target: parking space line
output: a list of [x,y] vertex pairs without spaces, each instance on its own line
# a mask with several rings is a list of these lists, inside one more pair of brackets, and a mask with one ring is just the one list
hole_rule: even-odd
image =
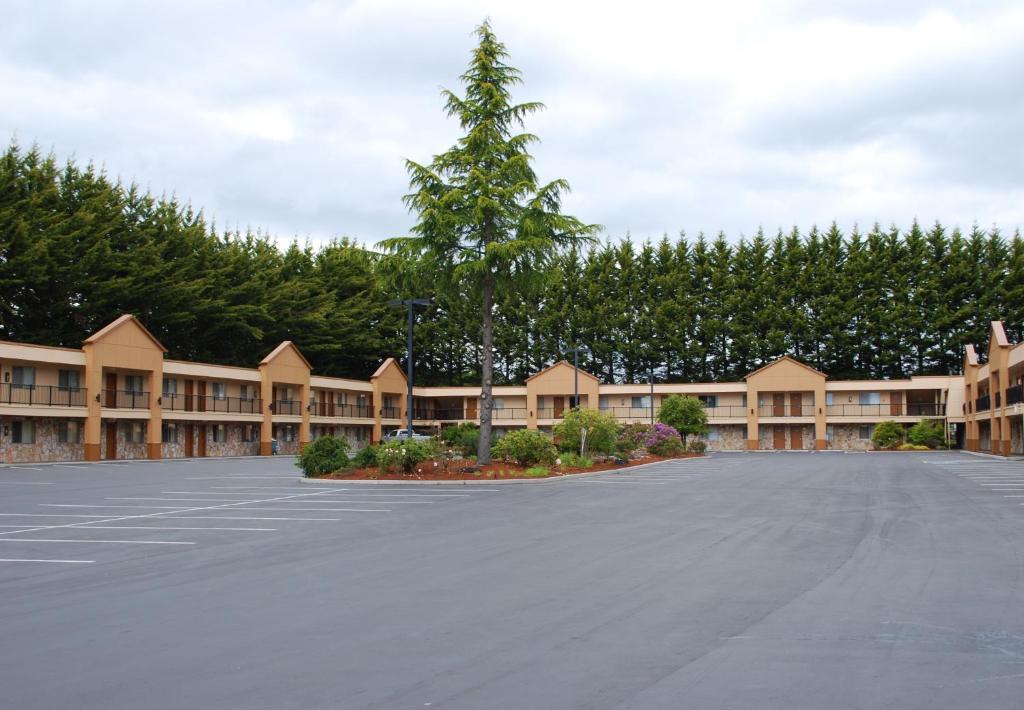
[[128,540],[64,539],[43,539],[21,538],[0,538],[0,543],[17,542],[40,543],[71,543],[124,544],[157,545],[195,545],[195,542],[172,541],[152,541]]
[[[215,531],[248,532],[262,531],[273,532],[278,530],[274,528],[225,527],[171,526],[144,526],[128,525],[112,526],[90,525],[86,529],[132,530],[161,530],[180,531],[184,530],[195,531]],[[12,527],[10,526],[0,526],[1,527]]]
[[33,559],[11,558],[0,558],[0,563],[17,563],[21,562],[28,563],[51,563],[74,564],[91,564],[96,562],[93,560],[75,560],[53,559]]
[[11,485],[56,485],[52,482],[37,482],[15,481],[0,481],[0,484]]
[[343,520],[339,518],[314,518],[300,517],[296,518],[286,517],[264,517],[242,516],[179,516],[170,515],[162,519],[172,520],[247,520],[270,521],[303,521],[326,522],[337,522]]

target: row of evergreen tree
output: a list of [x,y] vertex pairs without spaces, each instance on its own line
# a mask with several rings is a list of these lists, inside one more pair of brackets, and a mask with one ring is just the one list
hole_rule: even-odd
[[[1024,341],[1024,244],[1020,236],[972,228],[967,234],[937,224],[925,230],[915,223],[906,230],[876,228],[844,234],[836,226],[728,241],[724,235],[633,243],[628,237],[561,254],[550,267],[543,292],[532,296],[508,295],[498,304],[495,343],[498,381],[520,382],[576,345],[590,348],[580,363],[606,381],[672,381],[736,379],[775,357],[789,353],[839,379],[958,373],[965,344],[984,344],[989,320],[1005,319],[1011,339]],[[385,357],[404,353],[404,318],[387,301],[408,295],[431,296],[429,283],[410,295],[390,289],[383,258],[345,239],[316,248],[293,243],[282,251],[268,235],[219,231],[188,205],[115,182],[91,166],[58,163],[53,156],[11,145],[0,157],[0,339],[78,347],[85,336],[126,311],[138,315],[175,358],[250,366],[282,340],[295,340],[319,374],[367,377]],[[479,381],[479,306],[468,299],[440,298],[417,320],[417,381],[442,385]]]

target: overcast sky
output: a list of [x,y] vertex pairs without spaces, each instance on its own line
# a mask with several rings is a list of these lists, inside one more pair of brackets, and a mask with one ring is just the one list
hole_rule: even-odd
[[731,238],[798,225],[909,224],[911,220],[1014,229],[1024,225],[1024,3],[1012,2],[937,3],[900,0],[677,2],[444,1],[300,2],[186,2],[6,0],[0,31],[0,134],[83,161],[94,160],[114,176],[190,201],[223,227],[260,228],[283,240],[351,236],[367,243],[406,232],[413,220],[400,201],[408,186],[403,159],[427,161],[454,141],[458,127],[442,114],[441,87],[456,88],[474,42],[472,30],[486,15],[526,79],[514,99],[542,101],[548,108],[527,126],[543,140],[534,150],[540,179],[567,178],[574,188],[565,208],[586,221],[604,224],[611,237],[725,231]]

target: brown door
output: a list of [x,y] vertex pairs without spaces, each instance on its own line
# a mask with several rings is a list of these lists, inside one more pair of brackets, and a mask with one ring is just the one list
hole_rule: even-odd
[[194,407],[193,398],[193,380],[185,380],[185,411],[193,411]]
[[802,403],[802,393],[791,393],[790,398],[791,407],[789,412],[793,416],[803,416]]
[[206,457],[207,437],[207,427],[204,423],[197,426],[198,438],[198,457]]
[[785,416],[785,395],[782,393],[773,394],[773,416],[780,417]]
[[790,449],[795,450],[799,450],[803,448],[802,438],[803,428],[802,426],[792,426],[790,429]]
[[106,373],[106,380],[105,388],[106,392],[106,401],[105,406],[109,408],[115,408],[117,404],[117,377],[116,373]]
[[554,405],[554,410],[553,417],[557,419],[562,417],[564,409],[564,397],[555,397],[553,407]]
[[206,411],[206,402],[205,398],[206,394],[206,381],[198,381],[197,384],[198,394],[197,411],[204,412]]
[[782,425],[773,425],[774,443],[774,449],[779,450],[784,450],[786,447],[786,427]]
[[106,458],[112,460],[117,458],[117,421],[108,421],[106,427]]
[[[194,428],[192,424],[188,424],[184,426],[184,455],[191,458],[194,454],[193,440],[194,432]],[[187,389],[191,389],[188,386]]]
[[475,420],[477,417],[477,398],[467,398],[467,419],[471,420]]
[[902,409],[903,393],[894,391],[890,393],[890,416],[901,416],[903,413]]

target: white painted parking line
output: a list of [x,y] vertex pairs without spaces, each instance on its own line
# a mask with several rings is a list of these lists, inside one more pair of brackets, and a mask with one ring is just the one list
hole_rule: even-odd
[[9,517],[64,517],[87,518],[101,518],[105,517],[105,514],[98,513],[94,514],[73,514],[51,513],[0,513],[0,516]]
[[74,560],[52,559],[26,559],[5,558],[0,559],[0,563],[50,563],[73,564],[91,564],[95,562],[94,560]]
[[[54,507],[89,508],[138,509],[147,509],[170,510],[188,512],[188,510],[177,506],[137,505],[109,505],[87,504],[38,504],[43,506]],[[237,510],[258,510],[262,511],[269,510],[287,511],[316,510],[346,512],[394,512],[390,510],[327,508],[271,508],[246,506]],[[231,505],[243,505],[245,504],[231,503]],[[263,501],[250,501],[254,502],[265,502]]]
[[170,515],[160,519],[173,520],[246,520],[269,521],[300,521],[323,522],[338,522],[343,519],[338,518],[278,517],[229,516],[179,516]]
[[[163,530],[180,531],[184,530],[193,531],[216,531],[249,532],[264,531],[273,532],[278,530],[274,528],[227,527],[170,526],[142,526],[130,525],[110,526],[92,525],[89,523],[80,523],[81,529],[94,529],[99,530],[103,529],[116,530]],[[1,527],[12,527],[10,526],[0,526]],[[71,529],[80,529],[77,527]]]
[[394,512],[389,509],[372,509],[350,508],[322,507],[283,508],[265,507],[247,507],[237,509],[241,511],[266,511],[289,512],[311,511],[330,512]]
[[21,538],[0,538],[0,543],[17,542],[40,543],[77,543],[118,544],[162,545],[195,545],[195,542],[170,541],[151,541],[129,540],[101,540],[91,539],[87,540],[77,539],[43,539]]
[[40,471],[44,469],[38,467],[22,466],[18,466],[7,466],[2,470],[27,470]]
[[36,482],[14,481],[0,481],[0,484],[11,485],[56,485],[52,482]]

